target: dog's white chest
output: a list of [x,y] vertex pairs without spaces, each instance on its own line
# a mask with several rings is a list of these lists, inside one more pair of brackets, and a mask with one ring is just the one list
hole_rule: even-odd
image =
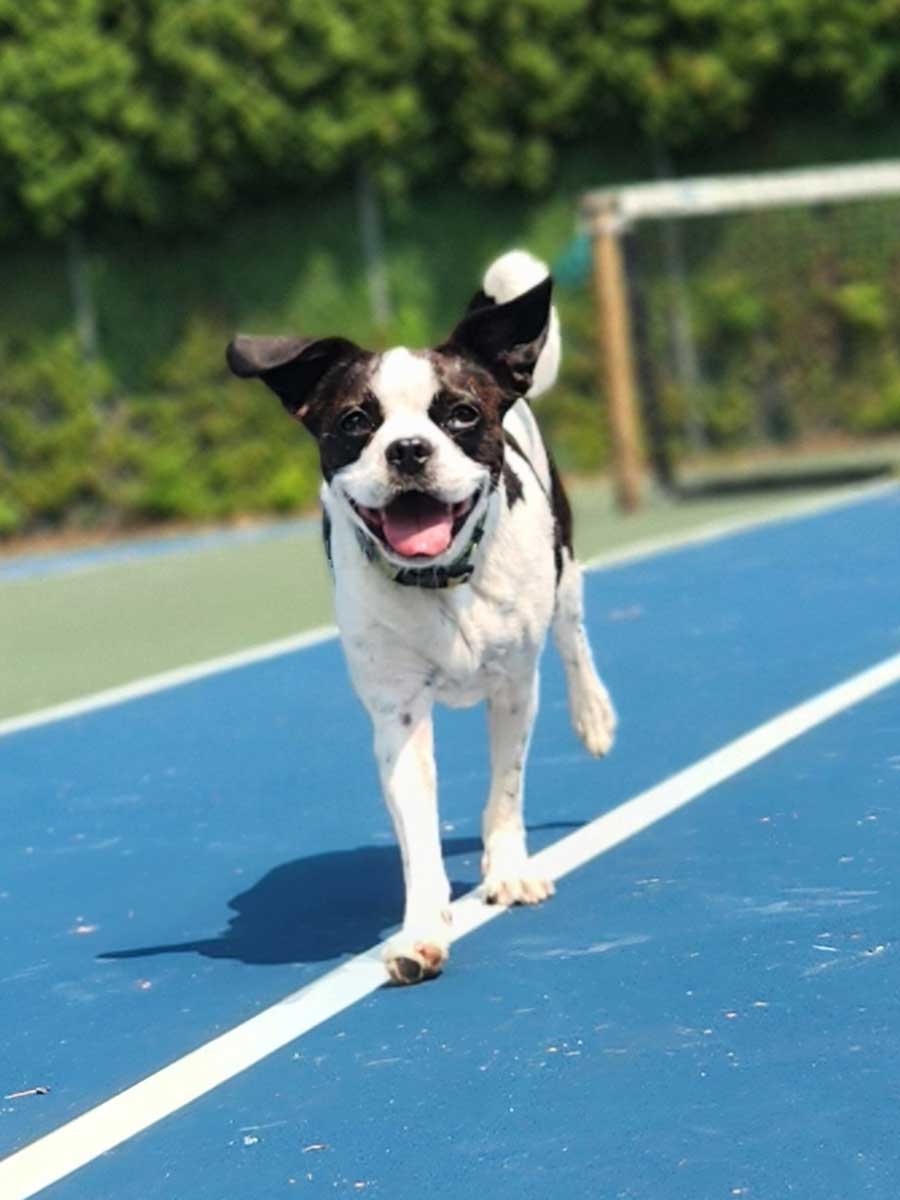
[[455,605],[446,598],[440,606],[440,628],[433,630],[434,637],[423,644],[423,652],[427,653],[432,664],[432,686],[437,699],[452,707],[476,703],[528,670],[541,646],[548,615],[536,596],[525,597],[493,592],[472,595],[466,605]]
[[510,512],[502,511],[491,545],[471,582],[463,587],[434,590],[397,586],[363,563],[355,546],[337,529],[335,543],[336,609],[348,663],[358,691],[363,697],[414,692],[424,681],[435,698],[452,707],[475,704],[530,669],[543,641],[554,603],[554,573],[551,520],[542,497],[536,495]]

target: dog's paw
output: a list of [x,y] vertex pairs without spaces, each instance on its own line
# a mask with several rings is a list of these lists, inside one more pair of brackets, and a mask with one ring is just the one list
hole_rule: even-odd
[[572,718],[575,731],[589,753],[597,758],[608,753],[613,746],[617,723],[617,717],[608,692],[599,681],[593,680],[590,685],[580,688],[572,697]]
[[540,876],[534,871],[526,849],[524,837],[521,833],[498,831],[488,838],[482,860],[482,894],[486,903],[507,906],[538,904],[555,893],[553,881]]
[[483,892],[485,901],[489,904],[500,905],[508,907],[519,905],[530,905],[537,904],[551,897],[555,892],[555,886],[551,880],[527,874],[517,875],[502,875],[488,874],[483,881]]
[[388,941],[383,952],[383,959],[390,978],[395,984],[404,985],[418,983],[435,977],[440,974],[449,957],[449,944],[445,937],[438,938],[433,935],[416,936],[416,934],[402,930]]

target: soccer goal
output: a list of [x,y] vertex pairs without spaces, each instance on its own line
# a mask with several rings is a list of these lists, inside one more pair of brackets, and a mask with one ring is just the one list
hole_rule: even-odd
[[667,180],[588,192],[582,197],[580,223],[591,240],[596,323],[618,501],[627,510],[640,505],[645,454],[660,482],[672,485],[678,464],[698,453],[900,432],[900,160],[864,164],[733,176]]

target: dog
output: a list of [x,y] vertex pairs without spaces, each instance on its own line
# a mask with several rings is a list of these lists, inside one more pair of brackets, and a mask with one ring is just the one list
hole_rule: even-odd
[[550,624],[564,667],[573,726],[589,752],[599,757],[611,748],[617,719],[608,693],[597,674],[583,624],[582,576],[573,552],[571,507],[528,403],[554,383],[560,360],[560,335],[549,270],[523,250],[496,259],[449,339],[432,349],[370,352],[342,337],[234,337],[227,349],[227,364],[237,377],[261,379],[318,442],[322,472],[323,533],[333,573],[337,622],[353,684],[372,720],[377,767],[400,847],[406,893],[403,927],[385,944],[385,965],[393,981],[406,985],[436,976],[449,959],[450,889],[441,852],[432,725],[432,705],[468,706],[487,701],[493,776],[483,818],[482,894],[486,902],[508,906],[539,903],[554,894],[554,884],[531,869],[522,807],[525,760],[538,702],[538,663]]

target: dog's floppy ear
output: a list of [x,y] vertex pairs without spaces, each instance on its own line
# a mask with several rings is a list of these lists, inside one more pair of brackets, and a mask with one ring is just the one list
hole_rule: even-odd
[[315,339],[281,336],[252,336],[238,335],[229,344],[226,351],[226,360],[231,371],[240,378],[259,378],[278,395],[287,411],[305,423],[312,432],[316,432],[315,405],[316,391],[326,374],[337,365],[346,365],[365,356],[366,352],[349,340],[337,337]]
[[551,311],[552,279],[548,276],[535,286],[506,303],[495,304],[483,293],[475,294],[466,315],[451,334],[446,346],[474,357],[488,367],[502,385],[518,396],[524,395],[531,386],[536,363],[547,338]]

